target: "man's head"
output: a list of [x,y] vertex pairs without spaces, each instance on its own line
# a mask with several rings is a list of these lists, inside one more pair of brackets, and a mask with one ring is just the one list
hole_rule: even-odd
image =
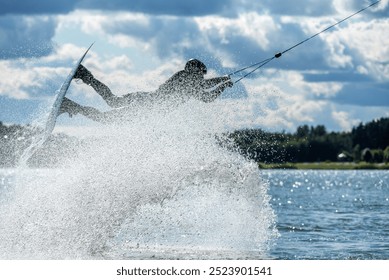
[[199,60],[195,59],[191,59],[186,63],[185,67],[185,71],[193,73],[200,73],[205,75],[206,73],[207,75],[207,68],[205,64]]

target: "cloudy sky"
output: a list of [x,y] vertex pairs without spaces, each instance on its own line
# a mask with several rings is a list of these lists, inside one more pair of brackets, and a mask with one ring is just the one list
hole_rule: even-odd
[[[110,86],[119,95],[134,91],[145,91],[152,90],[177,71],[181,70],[187,59],[197,57],[204,61],[210,70],[208,76],[229,74],[235,70],[273,56],[371,3],[365,0],[291,0],[287,1],[275,0],[252,1],[246,0],[73,0],[0,0],[0,121],[7,124],[32,122],[40,108],[46,106],[70,70],[71,66],[91,43],[96,42],[84,63],[98,78]],[[279,59],[275,59],[259,71],[238,83],[215,103],[215,109],[230,110],[234,114],[228,125],[235,128],[246,127],[258,127],[278,131],[294,131],[297,126],[305,124],[311,125],[324,124],[328,130],[348,130],[358,123],[389,116],[389,0],[382,0],[377,5],[285,54]],[[68,95],[82,104],[91,104],[105,110],[104,104],[92,90],[84,85],[75,83]],[[80,117],[70,119],[61,116],[58,126],[69,127],[88,123]]]

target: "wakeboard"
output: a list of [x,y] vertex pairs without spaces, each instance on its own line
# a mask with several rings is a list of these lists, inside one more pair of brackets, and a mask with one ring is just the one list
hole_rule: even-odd
[[49,135],[51,134],[55,127],[56,122],[62,102],[68,90],[72,80],[79,66],[80,65],[90,49],[93,45],[92,43],[89,47],[77,62],[74,66],[64,82],[63,83],[58,91],[54,101],[45,126],[45,132]]
[[31,144],[23,153],[20,160],[20,164],[24,165],[30,157],[34,154],[37,149],[39,149],[50,136],[53,131],[55,127],[60,108],[66,94],[68,90],[72,80],[78,68],[93,45],[93,42],[89,47],[75,64],[71,70],[67,77],[61,86],[59,90],[56,91],[56,95],[52,106],[50,110],[47,118],[45,122],[43,130],[41,134],[35,138]]

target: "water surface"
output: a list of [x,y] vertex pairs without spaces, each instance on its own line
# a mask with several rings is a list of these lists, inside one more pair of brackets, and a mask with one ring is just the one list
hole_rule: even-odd
[[269,193],[272,197],[271,204],[277,215],[277,228],[280,235],[270,252],[270,257],[278,259],[389,259],[389,171],[337,171],[289,170],[271,170],[269,171],[261,171],[261,176],[269,182]]

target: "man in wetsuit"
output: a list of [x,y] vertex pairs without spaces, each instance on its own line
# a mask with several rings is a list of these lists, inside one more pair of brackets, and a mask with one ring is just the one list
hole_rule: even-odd
[[134,104],[149,104],[164,101],[169,101],[182,103],[190,99],[197,99],[206,102],[212,102],[228,87],[234,86],[229,76],[225,76],[208,79],[204,79],[204,75],[208,72],[204,63],[196,59],[191,59],[186,64],[184,69],[176,73],[164,83],[155,91],[151,92],[141,92],[131,93],[121,96],[114,95],[108,87],[93,76],[84,66],[80,65],[73,79],[80,79],[85,83],[91,86],[105,101],[110,107],[118,109],[106,112],[102,112],[92,107],[80,105],[65,97],[61,106],[59,114],[66,112],[71,116],[77,114],[81,114],[93,120],[106,123],[114,121],[115,117],[121,112],[120,108],[128,107]]

